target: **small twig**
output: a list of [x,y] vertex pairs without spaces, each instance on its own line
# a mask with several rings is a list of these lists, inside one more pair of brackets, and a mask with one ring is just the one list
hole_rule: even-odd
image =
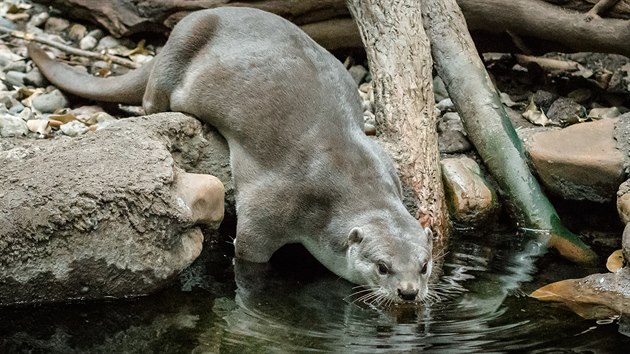
[[99,60],[109,61],[121,65],[134,69],[140,67],[140,65],[132,61],[103,53],[92,52],[79,49],[60,43],[49,40],[31,33],[14,30],[1,26],[0,27],[0,32],[8,34],[13,37],[28,41],[32,41],[44,44],[58,49],[73,55],[81,56]]

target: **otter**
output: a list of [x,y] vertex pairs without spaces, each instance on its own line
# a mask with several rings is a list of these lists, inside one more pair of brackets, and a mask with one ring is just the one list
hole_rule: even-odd
[[222,7],[194,12],[182,19],[174,28],[166,44],[153,60],[138,69],[117,77],[97,78],[77,71],[48,57],[44,50],[32,43],[28,48],[30,57],[49,81],[66,92],[89,99],[143,106],[147,114],[165,111],[176,111],[189,114],[215,127],[227,139],[236,193],[237,228],[235,242],[235,258],[264,264],[283,244],[300,243],[329,270],[348,281],[365,286],[370,295],[362,297],[374,303],[422,302],[427,293],[432,264],[432,232],[422,227],[403,205],[401,185],[392,162],[378,144],[364,134],[361,104],[355,83],[342,64],[295,25],[276,15],[255,9]]

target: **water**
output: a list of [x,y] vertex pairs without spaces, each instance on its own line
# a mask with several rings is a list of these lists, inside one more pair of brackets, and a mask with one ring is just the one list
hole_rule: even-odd
[[444,272],[437,287],[444,300],[425,308],[401,307],[385,310],[354,304],[347,296],[352,293],[352,285],[328,273],[312,260],[294,249],[288,249],[270,266],[232,265],[230,248],[218,245],[180,279],[180,284],[157,295],[132,300],[0,309],[0,353],[309,353],[313,352],[358,353],[432,352],[456,353],[524,351],[539,353],[615,353],[630,347],[630,338],[619,333],[619,327],[628,328],[626,317],[615,316],[603,321],[585,320],[557,304],[539,302],[524,295],[545,283],[567,277],[580,277],[592,271],[546,256],[535,262],[529,255],[538,253],[536,243],[513,235],[497,233],[476,238],[462,235],[456,237],[450,252],[444,258]]

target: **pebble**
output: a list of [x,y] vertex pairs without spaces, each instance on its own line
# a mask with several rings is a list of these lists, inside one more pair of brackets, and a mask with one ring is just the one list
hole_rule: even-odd
[[114,48],[120,46],[120,44],[119,40],[112,36],[105,36],[98,42],[97,49],[109,49]]
[[31,18],[28,23],[30,26],[35,27],[39,27],[43,25],[49,19],[50,15],[46,12],[42,12],[31,17]]
[[101,123],[117,121],[118,120],[114,117],[105,112],[98,112],[92,115],[95,118],[96,122],[100,124]]
[[5,72],[11,71],[15,71],[23,73],[25,73],[27,68],[26,62],[22,60],[17,60],[19,61],[13,61],[5,66],[2,70]]
[[71,122],[64,124],[60,126],[60,129],[65,135],[74,137],[77,136],[82,135],[89,131],[89,127],[79,121],[75,120],[71,121]]
[[65,19],[56,17],[49,17],[45,24],[45,31],[48,32],[58,33],[62,32],[67,29],[70,25],[69,21]]
[[375,116],[372,112],[368,111],[365,111],[363,116],[364,120],[365,123],[368,124],[375,126],[376,125]]
[[74,41],[81,41],[87,34],[87,28],[84,26],[79,24],[75,24],[70,27],[70,28],[68,32],[68,37]]
[[589,118],[594,119],[598,119],[615,118],[621,115],[621,114],[620,110],[616,107],[613,107],[609,108],[594,108],[589,111],[588,116]]
[[354,80],[358,87],[361,83],[362,83],[368,73],[367,69],[361,65],[354,65],[348,69],[348,71]]
[[539,107],[543,112],[547,112],[552,104],[552,103],[560,96],[556,94],[548,91],[541,90],[537,90],[533,95],[533,100],[537,107]]
[[41,112],[42,113],[52,113],[59,108],[63,108],[68,106],[68,102],[64,95],[58,90],[51,91],[53,92],[35,97],[32,101],[32,107]]
[[583,120],[586,116],[586,111],[584,107],[570,98],[560,97],[552,103],[547,113],[547,117],[551,120],[563,126],[565,126],[577,123]]
[[26,123],[21,118],[8,115],[0,116],[0,137],[11,137],[22,136],[27,135],[29,131]]
[[449,98],[447,98],[442,100],[437,103],[436,108],[440,110],[442,112],[451,111],[455,111],[455,108],[453,103],[451,99]]
[[23,81],[26,85],[31,85],[37,87],[44,87],[47,85],[47,81],[43,75],[41,73],[38,68],[34,68],[34,69],[27,73],[24,78]]
[[104,33],[103,31],[99,29],[94,29],[96,30],[89,31],[87,35],[92,37],[96,39],[97,41],[103,38],[105,34]]
[[83,37],[80,41],[79,47],[83,50],[90,50],[95,48],[98,43],[98,40],[94,37],[90,35],[86,35],[88,36]]
[[2,17],[0,17],[0,26],[8,28],[12,30],[17,30],[17,25],[11,21]]
[[9,110],[9,113],[15,115],[19,114],[23,111],[25,107],[19,102],[15,102]]
[[5,82],[15,87],[20,87],[24,86],[24,78],[26,75],[25,73],[16,71],[10,71],[6,73],[6,78]]

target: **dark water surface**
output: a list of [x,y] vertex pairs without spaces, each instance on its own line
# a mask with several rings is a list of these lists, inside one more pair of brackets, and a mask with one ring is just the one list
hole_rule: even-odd
[[629,328],[628,319],[616,316],[608,320],[585,320],[556,304],[542,303],[523,295],[546,283],[568,277],[580,277],[591,272],[548,255],[534,262],[529,255],[538,253],[536,243],[510,234],[497,233],[479,238],[456,236],[449,254],[445,255],[444,274],[436,287],[445,296],[443,301],[424,308],[399,308],[380,310],[354,304],[346,297],[353,291],[351,285],[325,271],[302,253],[287,248],[284,253],[295,257],[278,257],[273,266],[232,265],[231,248],[217,245],[182,276],[177,286],[154,296],[130,300],[0,309],[0,353],[300,353],[305,352],[366,353],[425,352],[464,353],[480,352],[485,353],[514,351],[542,353],[630,353],[630,337],[620,334],[620,328]]

